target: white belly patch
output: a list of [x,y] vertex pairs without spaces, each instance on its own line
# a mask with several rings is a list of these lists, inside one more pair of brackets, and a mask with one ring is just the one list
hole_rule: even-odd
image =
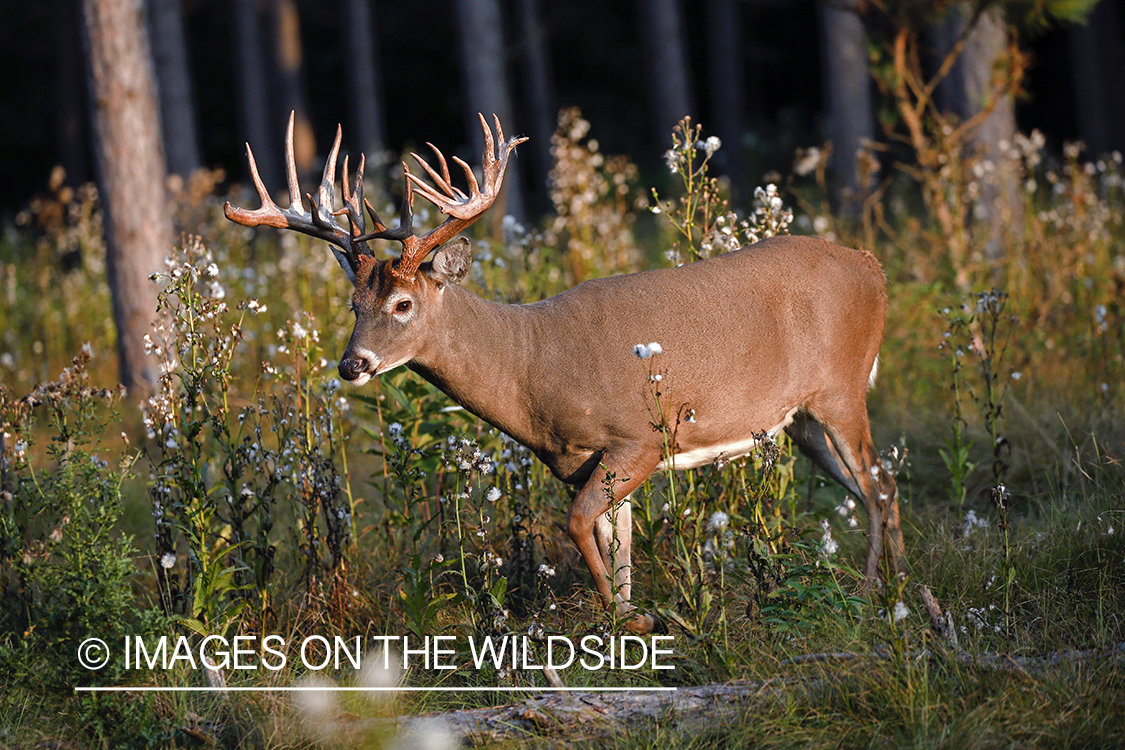
[[[712,464],[719,458],[732,459],[747,455],[755,450],[761,442],[759,434],[758,438],[751,436],[732,442],[697,448],[675,455],[672,462],[675,469],[684,470]],[[767,431],[769,436],[775,436],[791,423],[799,407],[795,407],[789,411],[781,422]],[[655,471],[662,471],[668,468],[667,462],[661,461]]]

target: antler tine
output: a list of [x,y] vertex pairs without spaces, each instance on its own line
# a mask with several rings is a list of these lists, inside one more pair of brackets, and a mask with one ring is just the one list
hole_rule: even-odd
[[276,209],[278,208],[272,199],[261,177],[250,145],[246,143],[248,161],[251,172],[251,177],[257,191],[262,204],[262,209],[269,208]]
[[[480,121],[484,138],[484,147],[482,157],[482,169],[487,176],[490,166],[496,163],[496,146],[492,131],[488,126],[485,118],[482,113],[478,113],[478,117]],[[504,144],[502,131],[499,127],[499,122],[498,117],[494,114],[498,127],[500,143]]]
[[[410,154],[426,172],[430,177],[444,192],[446,196],[464,200],[468,198],[466,194],[451,183],[451,179],[447,163],[442,152],[432,144],[427,143],[437,156],[443,173],[439,175],[427,162],[414,152]],[[408,166],[404,163],[404,174],[420,188],[432,191],[432,187],[410,172]],[[465,167],[464,162],[454,157],[455,161]],[[435,190],[433,195],[439,195]]]
[[350,188],[347,176],[349,172],[349,158],[345,155],[343,165],[343,178],[341,182],[344,203],[344,207],[331,213],[335,216],[347,214],[353,239],[363,235],[366,231],[363,210],[364,201],[363,196],[363,177],[365,166],[365,155],[361,154],[360,161],[355,177],[354,188]]
[[380,239],[397,241],[404,243],[404,253],[406,242],[414,237],[413,228],[413,195],[410,189],[410,181],[405,181],[404,195],[400,213],[400,222],[398,227],[388,228],[368,201],[364,200],[364,204],[373,222],[374,231],[354,238],[357,241],[365,241],[371,239]]
[[[259,209],[249,210],[236,207],[227,202],[223,209],[228,219],[250,227],[267,226],[298,231],[323,240],[343,249],[343,253],[333,250],[346,272],[353,276],[358,263],[356,232],[347,230],[335,220],[333,211],[335,170],[341,138],[339,129],[318,189],[318,201],[307,195],[313,212],[306,211],[302,201],[296,169],[293,142],[295,116],[291,112],[286,133],[286,170],[291,206],[282,210],[272,199],[262,180],[250,147],[246,147],[252,179],[262,204]],[[360,217],[360,234],[362,230],[362,214],[356,199],[354,213]],[[349,221],[353,221],[353,214],[349,211]],[[346,171],[343,180],[346,185]]]
[[304,208],[301,197],[295,163],[294,146],[294,133],[295,111],[291,110],[290,117],[288,121],[286,136],[286,168],[288,188],[290,196],[290,209],[304,213]]
[[409,195],[420,194],[449,216],[446,221],[421,237],[405,241],[402,259],[392,272],[400,278],[411,279],[430,251],[450,240],[458,233],[472,224],[493,204],[500,190],[509,155],[517,145],[528,139],[524,138],[505,139],[499,121],[495,116],[499,145],[483,115],[479,115],[485,142],[482,160],[484,183],[479,184],[471,167],[457,156],[452,157],[465,173],[469,188],[468,194],[454,186],[451,181],[447,164],[440,150],[428,143],[437,156],[441,169],[441,175],[427,162],[416,154],[411,154],[434,183],[430,184],[404,166],[404,175],[408,183]]
[[[436,155],[441,166],[443,184],[447,186],[452,187],[450,172],[446,161],[442,152],[433,144],[427,141],[427,144]],[[417,155],[412,153],[412,156],[424,166],[430,174],[434,174],[429,169],[429,165],[419,159]]]
[[[312,204],[314,221],[329,229],[343,231],[343,227],[332,219],[335,199],[335,182],[336,166],[342,135],[342,128],[338,125],[336,136],[326,161],[322,178],[317,191],[317,200],[309,199]],[[346,184],[348,177],[346,168],[340,179]],[[352,233],[348,232],[347,235],[350,239]]]

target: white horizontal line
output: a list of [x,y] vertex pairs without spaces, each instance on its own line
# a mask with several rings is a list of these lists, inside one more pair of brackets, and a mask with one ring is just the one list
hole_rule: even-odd
[[260,686],[199,687],[185,686],[93,686],[89,687],[75,686],[74,692],[466,692],[470,693],[505,692],[585,692],[589,693],[608,692],[675,692],[677,687],[477,687],[357,687],[335,686],[280,686],[276,687]]

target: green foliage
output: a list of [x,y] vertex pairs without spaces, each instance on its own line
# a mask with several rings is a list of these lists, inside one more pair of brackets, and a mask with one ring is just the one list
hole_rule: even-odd
[[[6,435],[0,460],[3,464],[3,502],[0,506],[0,660],[15,685],[65,693],[78,685],[119,683],[126,676],[123,664],[113,660],[101,671],[91,671],[78,663],[79,646],[92,637],[117,645],[126,633],[150,632],[161,623],[155,613],[137,610],[133,586],[137,574],[132,540],[115,530],[122,511],[122,485],[130,476],[134,457],[126,453],[114,468],[99,455],[108,447],[98,441],[103,422],[113,419],[112,407],[121,395],[117,392],[91,389],[87,370],[90,354],[83,350],[55,382],[41,385],[19,401],[0,388],[0,430]],[[36,421],[44,411],[53,436],[46,450],[49,467],[37,469],[34,461]]]
[[[822,481],[781,436],[762,435],[760,450],[745,459],[654,477],[633,494],[633,600],[659,616],[674,637],[674,675],[563,672],[565,684],[619,685],[775,678],[801,698],[755,704],[753,715],[689,738],[666,726],[620,742],[773,745],[1109,744],[1120,738],[1122,681],[1106,664],[1036,673],[1033,680],[968,661],[932,638],[915,591],[928,585],[952,619],[967,655],[1002,650],[1017,657],[1125,642],[1120,402],[1123,356],[1120,161],[1084,162],[1075,148],[1056,159],[1034,135],[1018,142],[1025,220],[1018,250],[993,268],[973,254],[951,257],[939,218],[913,211],[914,194],[896,184],[873,196],[861,234],[888,269],[890,313],[872,411],[875,435],[908,433],[913,463],[905,512],[911,575],[866,596],[852,567],[865,546],[852,499]],[[342,703],[310,718],[307,709],[233,694],[220,706],[190,699],[64,699],[77,639],[90,627],[120,633],[358,634],[579,636],[616,626],[597,600],[563,530],[569,494],[524,448],[475,419],[409,372],[387,374],[358,395],[327,377],[348,328],[337,268],[301,238],[275,249],[262,234],[254,255],[279,259],[269,279],[259,273],[244,242],[186,243],[170,263],[163,330],[154,331],[153,353],[165,366],[160,392],[146,407],[150,477],[122,478],[112,468],[133,466],[131,447],[83,444],[81,435],[115,435],[130,427],[58,389],[99,399],[77,362],[34,409],[50,415],[32,425],[30,404],[4,396],[2,553],[4,678],[32,688],[52,682],[58,697],[42,703],[26,689],[0,700],[0,736],[61,725],[76,745],[170,744],[183,726],[253,745],[332,744],[353,716],[435,710],[465,702]],[[598,151],[573,117],[559,142],[570,161],[558,200],[573,200],[589,181],[598,199],[559,219],[557,234],[515,231],[477,243],[476,283],[531,299],[575,276],[631,269],[635,212],[628,167],[586,164]],[[672,149],[686,192],[660,204],[663,216],[693,228],[679,240],[680,260],[712,255],[739,241],[790,227],[781,189],[766,187],[742,219],[708,171],[710,151],[697,125],[683,124]],[[652,421],[671,456],[678,424],[695,417],[676,401],[676,378],[656,355],[637,363],[649,378]],[[413,670],[406,679],[412,685],[542,685],[540,672],[470,668],[444,674]],[[794,223],[851,243],[848,219],[814,213],[828,203],[802,197]],[[934,352],[942,327],[933,316],[963,282],[1007,291],[968,295],[945,315],[945,348]],[[66,326],[105,317],[104,299],[71,300]],[[595,217],[622,236],[614,257],[596,255],[602,235],[578,231]],[[227,673],[231,683],[290,685],[306,677],[289,668],[277,675]],[[53,301],[22,293],[23,310],[0,309],[2,320],[24,322]],[[198,685],[199,673],[132,674],[138,684]],[[142,520],[140,571],[120,527]],[[20,339],[14,351],[25,376],[33,344]],[[980,502],[999,475],[1006,481],[994,505]],[[154,600],[179,617],[178,626],[149,611]],[[1064,435],[1054,408],[1061,399],[1072,432]],[[109,668],[84,681],[123,679]]]

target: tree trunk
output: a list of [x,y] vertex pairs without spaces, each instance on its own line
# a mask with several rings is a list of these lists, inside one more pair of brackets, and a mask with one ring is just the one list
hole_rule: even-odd
[[385,109],[381,83],[381,67],[378,63],[378,34],[374,33],[372,26],[372,0],[345,0],[344,15],[346,48],[345,75],[347,83],[347,101],[354,130],[355,143],[369,156],[384,151],[386,140]]
[[272,100],[279,102],[281,111],[286,118],[290,112],[295,113],[294,140],[295,164],[300,174],[313,169],[316,155],[315,137],[308,111],[303,78],[304,72],[303,48],[300,36],[300,24],[296,0],[272,0],[271,5],[274,36],[274,51],[277,79],[277,96]]
[[[468,132],[476,145],[475,152],[479,154],[483,148],[483,137],[476,113],[483,113],[491,126],[493,113],[498,116],[502,124],[512,132],[519,131],[519,123],[514,120],[506,73],[506,52],[504,42],[502,13],[498,0],[457,0],[456,4],[461,38],[462,57],[466,91],[465,101],[469,123]],[[521,174],[517,158],[511,162],[505,179],[507,199],[504,212],[520,219],[524,218]]]
[[740,184],[742,175],[741,140],[745,125],[744,121],[745,105],[744,88],[745,68],[741,34],[741,3],[737,0],[708,0],[704,8],[707,27],[708,77],[710,82],[711,98],[710,114],[713,131],[723,142],[723,147],[713,158],[714,163],[730,178],[733,187]]
[[270,84],[267,66],[267,57],[259,0],[233,0],[232,6],[237,83],[237,111],[241,135],[246,142],[252,145],[260,174],[268,187],[277,188],[283,184],[281,153],[278,145],[283,131],[279,127],[275,133],[271,129]]
[[[1018,238],[1022,224],[1021,200],[1017,165],[1009,155],[1016,133],[1014,96],[1009,92],[1000,92],[994,75],[1007,75],[996,70],[1009,47],[1008,27],[1000,7],[993,6],[980,15],[967,37],[960,58],[948,77],[944,98],[946,105],[964,121],[993,108],[969,138],[970,157],[981,160],[988,168],[981,182],[979,204],[988,232],[984,256],[990,261],[998,261],[1004,254],[1005,246]],[[952,9],[944,31],[943,49],[948,50],[960,35],[971,18],[970,6],[963,2]]]
[[161,269],[172,233],[164,185],[165,165],[151,58],[141,0],[83,0],[85,27],[84,39],[89,62],[92,114],[98,179],[105,216],[108,273],[117,333],[121,382],[129,389],[145,392],[157,381],[151,359],[145,355],[143,339],[155,314],[157,287],[147,277]]
[[654,145],[664,148],[669,141],[672,127],[688,114],[696,118],[690,87],[690,68],[687,56],[683,17],[678,0],[647,0],[638,3],[639,25],[647,63],[649,102],[653,141]]
[[55,107],[55,127],[60,161],[65,171],[65,181],[67,185],[78,186],[90,180],[89,125],[87,121],[87,86],[83,59],[80,23],[80,0],[54,0],[52,17],[56,44],[54,49],[55,71],[53,76]]
[[518,0],[517,11],[523,46],[521,52],[523,79],[526,88],[530,125],[528,132],[531,140],[528,144],[531,157],[531,182],[535,187],[528,196],[530,202],[535,196],[541,196],[542,210],[547,208],[547,194],[545,188],[552,165],[551,154],[551,138],[557,125],[557,107],[555,103],[555,90],[547,35],[543,26],[538,0]]
[[1104,0],[1095,5],[1085,24],[1072,24],[1068,31],[1073,84],[1079,136],[1087,144],[1089,155],[1096,156],[1115,150],[1125,150],[1125,45],[1121,44],[1124,35],[1121,4]]
[[149,22],[161,113],[168,172],[188,178],[201,164],[190,69],[187,53],[180,0],[148,0],[150,13]]
[[833,144],[832,163],[835,188],[842,210],[852,215],[857,214],[862,205],[860,177],[857,167],[857,153],[864,139],[874,139],[875,128],[865,33],[860,18],[851,10],[840,6],[820,4],[821,37],[829,135]]

